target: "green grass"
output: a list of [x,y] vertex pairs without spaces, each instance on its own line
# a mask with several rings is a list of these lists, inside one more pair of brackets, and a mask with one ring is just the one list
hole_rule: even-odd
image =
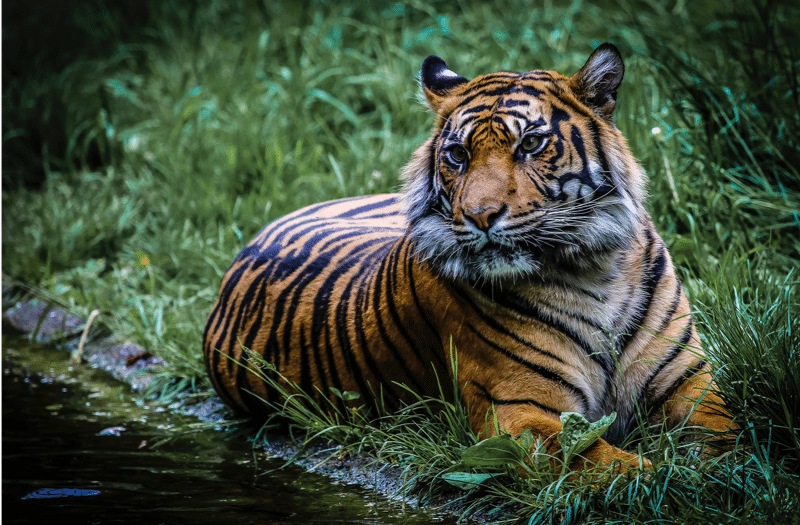
[[[619,480],[608,493],[562,479],[522,479],[513,468],[464,470],[473,474],[499,473],[462,497],[468,511],[495,508],[494,518],[512,512],[535,523],[605,519],[609,522],[797,523],[799,475],[800,335],[797,267],[800,257],[800,55],[794,42],[800,9],[791,2],[671,2],[632,0],[627,4],[582,2],[502,3],[445,2],[369,3],[353,8],[335,2],[242,2],[221,3],[131,2],[112,8],[98,1],[27,12],[23,4],[4,5],[2,260],[4,280],[25,282],[84,316],[99,308],[105,327],[137,341],[172,363],[162,385],[170,392],[191,384],[201,391],[208,386],[201,358],[201,335],[223,274],[237,252],[265,223],[304,205],[327,199],[397,190],[399,170],[429,132],[432,122],[419,100],[416,74],[426,55],[440,54],[457,73],[468,77],[501,69],[577,71],[595,45],[609,40],[621,48],[627,68],[614,119],[650,176],[650,210],[679,267],[703,328],[704,345],[717,366],[719,389],[744,429],[738,448],[718,460],[703,462],[693,456],[679,431],[631,435],[630,446],[644,449],[659,468],[650,479]],[[428,500],[457,489],[446,480],[474,444],[455,405],[442,421],[439,401],[423,400],[392,420],[329,421],[308,413],[295,423],[402,467],[412,489]]]
[[[710,459],[697,449],[698,429],[687,428],[655,433],[643,423],[631,437],[627,447],[645,453],[654,466],[648,477],[609,476],[603,481],[570,478],[565,467],[571,457],[593,442],[611,421],[598,429],[578,430],[562,416],[565,430],[558,436],[568,455],[551,458],[538,445],[539,452],[529,456],[534,440],[529,431],[516,440],[505,433],[480,442],[470,429],[467,407],[446,401],[445,388],[459,389],[455,381],[440,385],[440,395],[434,399],[417,396],[413,403],[390,415],[381,409],[349,409],[338,403],[318,404],[313,396],[276,374],[275,368],[255,354],[251,354],[250,367],[282,395],[281,401],[272,403],[274,417],[289,425],[302,447],[322,440],[338,444],[330,455],[341,456],[354,452],[373,456],[376,462],[394,465],[402,473],[402,493],[416,496],[420,502],[452,510],[464,517],[477,513],[495,523],[639,523],[740,523],[743,519],[755,523],[797,523],[800,518],[800,477],[785,448],[776,454],[784,442],[768,431],[766,440],[759,435],[758,422],[751,422],[727,454]],[[336,393],[342,400],[348,400],[351,393]],[[457,352],[450,354],[457,371]],[[264,428],[268,436],[272,426],[269,420]]]

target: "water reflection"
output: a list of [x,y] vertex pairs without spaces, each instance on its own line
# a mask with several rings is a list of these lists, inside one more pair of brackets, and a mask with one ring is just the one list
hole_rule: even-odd
[[[40,523],[47,518],[69,519],[74,523],[226,523],[306,524],[315,523],[405,524],[434,522],[432,515],[410,509],[358,487],[338,485],[331,479],[293,467],[258,476],[284,463],[255,454],[244,439],[209,430],[155,449],[150,446],[157,429],[179,424],[185,416],[136,404],[127,387],[103,373],[68,363],[67,353],[10,339],[3,334],[2,428],[3,432],[3,523]],[[456,523],[453,517],[437,523]]]

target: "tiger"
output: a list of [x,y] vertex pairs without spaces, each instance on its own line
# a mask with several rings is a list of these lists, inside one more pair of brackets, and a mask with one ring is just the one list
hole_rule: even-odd
[[[359,392],[359,403],[399,408],[414,395],[434,397],[441,392],[440,378],[456,379],[472,430],[479,438],[530,431],[553,457],[560,452],[561,413],[576,412],[592,422],[613,412],[618,415],[605,434],[568,465],[574,473],[602,467],[623,470],[646,468],[647,460],[618,446],[637,423],[637,414],[650,414],[654,423],[697,425],[721,432],[731,427],[731,418],[713,387],[712,369],[700,346],[689,303],[666,246],[646,210],[646,177],[612,118],[625,67],[617,47],[606,43],[595,49],[581,69],[569,78],[554,71],[498,72],[466,80],[435,55],[424,60],[419,77],[423,98],[434,115],[433,131],[401,172],[401,193],[355,197],[311,205],[269,223],[240,253],[225,275],[204,332],[203,355],[212,384],[223,400],[238,412],[264,418],[277,393],[253,369],[252,354],[259,356],[295,387],[336,403],[335,392]],[[456,349],[457,371],[450,355]]]

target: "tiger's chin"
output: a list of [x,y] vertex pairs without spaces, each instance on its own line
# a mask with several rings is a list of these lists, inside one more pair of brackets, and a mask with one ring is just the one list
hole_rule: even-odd
[[449,280],[464,281],[478,285],[501,285],[505,283],[513,284],[526,281],[538,274],[541,268],[541,263],[536,258],[526,254],[513,254],[493,255],[485,254],[461,257],[444,260],[434,259],[429,262],[430,266],[442,277]]
[[455,281],[464,281],[479,285],[489,284],[494,285],[513,284],[526,281],[540,274],[546,263],[542,249],[536,247],[519,249],[498,245],[485,246],[479,251],[472,250],[467,247],[458,246],[456,242],[445,242],[437,244],[428,239],[417,243],[417,254],[421,261],[427,264],[442,278]]
[[485,247],[481,252],[467,254],[464,258],[465,272],[469,281],[481,284],[486,283],[490,284],[497,283],[525,281],[538,274],[542,268],[542,250],[537,248],[522,250],[514,249],[502,246]]
[[528,244],[523,247],[511,247],[496,245],[486,246],[478,252],[459,245],[456,241],[448,237],[440,237],[437,242],[434,237],[429,236],[423,239],[417,238],[416,247],[416,254],[420,262],[426,265],[442,278],[447,280],[465,282],[478,287],[489,286],[499,289],[539,281],[560,275],[562,279],[571,274],[574,280],[580,281],[595,276],[604,274],[604,269],[614,257],[615,248],[611,247],[607,250],[592,250],[570,243],[562,245],[554,244],[543,248]]

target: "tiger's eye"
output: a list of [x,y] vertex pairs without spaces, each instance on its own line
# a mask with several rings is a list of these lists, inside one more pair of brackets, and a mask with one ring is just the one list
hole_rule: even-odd
[[534,135],[528,135],[522,139],[520,146],[523,151],[529,153],[537,149],[542,142],[542,138]]
[[459,145],[454,145],[450,150],[450,154],[454,160],[460,163],[465,162],[468,158],[468,154],[465,148]]

